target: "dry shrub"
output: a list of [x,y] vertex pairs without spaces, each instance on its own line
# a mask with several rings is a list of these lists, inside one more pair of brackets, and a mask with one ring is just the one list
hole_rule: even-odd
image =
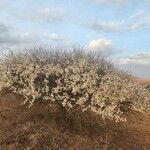
[[99,115],[104,119],[106,118],[114,120],[117,122],[126,120],[122,117],[122,113],[126,110],[135,107],[139,110],[149,108],[150,100],[150,95],[148,91],[143,87],[139,85],[133,83],[126,74],[122,72],[115,69],[113,65],[105,59],[99,56],[84,53],[84,52],[79,50],[75,50],[67,52],[55,51],[48,51],[41,49],[37,50],[31,50],[30,52],[14,54],[9,55],[1,60],[0,69],[0,73],[1,77],[0,82],[0,90],[7,88],[11,90],[15,93],[22,95],[25,99],[23,104],[29,103],[29,108],[37,101],[45,102],[50,105],[54,103],[58,105],[61,109],[66,111],[68,114],[73,111],[74,108],[79,107],[83,111],[91,110]]

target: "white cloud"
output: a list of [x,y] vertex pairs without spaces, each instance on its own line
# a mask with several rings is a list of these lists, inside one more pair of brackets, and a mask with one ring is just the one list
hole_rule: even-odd
[[102,21],[96,20],[92,22],[89,22],[89,23],[88,27],[98,32],[113,33],[128,32],[133,31],[138,29],[142,29],[146,27],[146,28],[150,28],[150,17],[145,16],[145,15],[143,10],[140,10],[138,11],[134,14],[130,16],[125,20],[118,21],[114,22],[115,21]]
[[8,5],[8,0],[0,0],[0,7],[1,9],[6,8],[10,5]]
[[117,60],[118,63],[124,65],[148,65],[150,68],[150,52],[145,52],[141,53],[138,54],[134,55],[133,55],[126,57],[121,58]]
[[111,40],[107,39],[96,39],[98,40],[93,40],[88,43],[88,47],[87,45],[89,51],[102,54],[102,55],[107,56],[111,55],[117,52],[118,51],[114,46],[113,42]]
[[128,26],[128,30],[130,31],[146,27],[150,27],[150,17],[145,16],[145,14],[143,10],[140,10],[138,11],[134,14],[130,16],[129,17],[129,21],[130,21]]
[[120,8],[119,9],[126,5],[128,1],[126,0],[90,0],[88,1],[92,1],[100,5],[105,5],[112,6],[116,8]]
[[119,63],[123,65],[150,65],[150,62],[147,61],[142,59],[138,59],[124,58],[120,58]]
[[147,79],[150,79],[150,51],[148,52],[144,52],[137,54],[133,55],[120,58],[114,59],[114,63],[115,61],[117,65],[118,63],[118,67],[122,69],[128,70],[129,72],[135,76]]
[[128,6],[131,7],[131,6],[134,7],[136,5],[141,5],[145,6],[148,5],[149,7],[150,3],[150,0],[140,0],[142,1],[138,0],[85,0],[89,2],[94,2],[96,4],[100,6],[102,5],[105,6],[109,6],[114,9],[122,11],[120,10],[127,8]]
[[143,52],[138,54],[133,57],[137,58],[141,58],[144,59],[148,58],[150,62],[150,51],[148,52]]
[[11,26],[0,22],[0,47],[10,47],[16,45],[27,44],[35,42],[38,38],[37,35],[32,34],[28,32],[20,32],[16,30],[13,30],[15,29]]
[[143,25],[146,23],[140,22],[136,23],[135,23],[128,25],[128,31],[132,31],[138,29],[145,26]]
[[45,33],[42,35],[45,35],[43,36],[49,40],[54,41],[66,41],[68,39],[63,36],[59,35],[55,33]]
[[9,28],[8,26],[1,22],[0,23],[0,34],[5,33],[3,32],[8,32]]
[[47,22],[53,22],[64,21],[66,16],[67,16],[67,12],[63,9],[59,8],[41,8],[43,9],[35,10],[35,12],[32,12],[31,14],[31,12],[27,14],[26,18],[31,21],[42,22],[42,23]]
[[125,30],[124,26],[125,22],[124,21],[118,22],[114,22],[110,21],[106,22],[100,22],[97,21],[93,22],[90,26],[90,28],[96,30],[94,31],[103,32],[107,32],[105,33],[109,32],[108,33],[113,32],[117,33],[115,32],[121,32]]
[[144,11],[145,10],[138,10],[136,13],[130,16],[129,17],[130,20],[137,20],[143,18],[145,16]]
[[70,39],[62,35],[57,34],[52,32],[53,33],[48,33],[38,34],[27,32],[22,32],[18,30],[12,26],[9,25],[4,23],[0,22],[0,49],[3,49],[18,48],[16,49],[21,48],[28,47],[40,44],[41,43],[45,43],[46,41],[47,45],[50,41],[53,42],[63,42],[65,44],[69,44],[70,40]]

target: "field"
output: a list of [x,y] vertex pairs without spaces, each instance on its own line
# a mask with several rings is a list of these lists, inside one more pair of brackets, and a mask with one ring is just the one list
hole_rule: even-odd
[[[45,51],[33,51],[33,53],[8,55],[8,57],[1,61],[0,68],[1,79],[0,80],[0,150],[57,150],[129,150],[149,150],[150,144],[150,105],[149,80],[143,80],[138,78],[132,77],[126,73],[118,70],[109,62],[103,58],[87,55],[80,51],[68,53],[54,52],[50,53]],[[45,53],[46,55],[40,55]]]

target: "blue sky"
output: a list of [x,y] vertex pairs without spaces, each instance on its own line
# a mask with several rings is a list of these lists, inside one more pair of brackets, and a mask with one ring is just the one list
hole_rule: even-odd
[[136,76],[144,78],[150,78],[150,8],[150,0],[35,0],[0,0],[0,45],[1,49],[10,49],[21,48],[39,44],[45,44],[56,45],[60,44],[67,45],[72,45],[77,43],[85,47],[89,51],[97,51],[107,56],[112,58],[117,65],[129,70]]

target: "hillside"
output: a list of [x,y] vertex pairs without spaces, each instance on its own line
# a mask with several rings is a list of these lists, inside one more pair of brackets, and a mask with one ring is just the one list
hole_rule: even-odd
[[33,149],[39,150],[43,149],[46,150],[50,149],[73,150],[84,150],[111,149],[109,150],[123,149],[148,150],[150,146],[150,112],[145,113],[129,112],[126,114],[127,118],[127,123],[115,123],[110,121],[106,122],[99,122],[97,116],[91,113],[80,114],[82,118],[82,124],[81,128],[77,128],[71,123],[67,125],[62,118],[56,106],[53,106],[50,108],[46,105],[38,103],[29,109],[25,106],[21,106],[20,104],[22,101],[22,97],[14,95],[6,91],[0,94],[0,100],[0,149],[5,150],[24,150],[22,149],[35,150]]
[[66,52],[68,51],[48,51],[37,49],[39,50],[32,50],[28,52],[12,54],[5,57],[0,61],[0,128],[0,150],[50,150],[48,149],[57,150],[110,150],[123,149],[148,150],[150,146],[150,111],[150,98],[149,87],[144,86],[134,79],[131,80],[130,76],[125,72],[117,69],[112,62],[98,55],[88,54],[83,51],[77,50]]
[[142,84],[150,85],[150,80],[146,79],[141,79],[138,81]]

